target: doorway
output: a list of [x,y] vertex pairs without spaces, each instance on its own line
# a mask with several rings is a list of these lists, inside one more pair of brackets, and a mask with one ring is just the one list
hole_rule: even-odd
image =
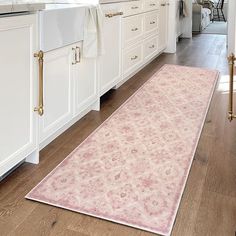
[[[228,1],[226,0],[207,0],[201,1],[199,0],[199,3],[193,3],[193,33],[196,29],[196,25],[197,27],[199,23],[200,24],[199,28],[199,32],[205,34],[214,34],[227,35],[228,10]],[[196,16],[197,14],[201,14],[201,18],[199,22]]]

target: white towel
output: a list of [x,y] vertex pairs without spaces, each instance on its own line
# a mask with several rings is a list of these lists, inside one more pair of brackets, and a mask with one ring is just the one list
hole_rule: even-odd
[[99,4],[97,5],[90,5],[86,14],[85,26],[84,31],[83,52],[83,56],[87,58],[94,58],[98,56],[103,54],[103,45],[102,34],[103,20],[103,16],[102,11]]

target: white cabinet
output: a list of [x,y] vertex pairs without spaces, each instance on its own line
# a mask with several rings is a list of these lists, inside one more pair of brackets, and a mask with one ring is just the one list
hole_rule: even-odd
[[144,46],[143,44],[144,52],[144,58],[146,61],[151,58],[157,54],[158,46],[158,37],[156,36],[149,38],[144,41]]
[[142,12],[142,1],[133,1],[129,2],[124,2],[126,3],[122,4],[122,8],[123,16],[128,16],[138,14]]
[[158,28],[159,26],[158,34],[159,36],[158,41],[159,51],[163,51],[167,46],[168,28],[168,18],[169,6],[169,2],[166,0],[160,0],[159,3],[159,21]]
[[145,11],[149,11],[153,10],[158,9],[158,1],[160,0],[145,0],[144,3],[144,9]]
[[75,58],[77,58],[76,60],[76,64],[74,64],[73,69],[73,73],[74,105],[74,116],[77,116],[89,106],[91,105],[99,99],[98,94],[98,89],[97,91],[98,86],[96,78],[97,76],[96,71],[97,73],[96,66],[96,59],[92,58],[87,58],[83,57],[82,44],[83,43],[79,43],[73,46],[73,47],[76,54]]
[[102,8],[104,16],[103,37],[104,41],[104,54],[100,57],[98,66],[100,87],[100,96],[105,93],[113,87],[117,88],[128,79],[137,72],[144,66],[152,60],[167,47],[168,35],[169,0],[144,0],[142,1],[135,1],[125,2],[121,4],[117,3],[111,4],[106,4],[102,5]]
[[145,37],[159,33],[158,32],[158,11],[153,11],[149,13],[147,13],[145,14],[144,19],[144,29]]
[[122,29],[123,35],[123,40],[122,38],[123,43],[123,47],[126,47],[136,43],[142,39],[143,35],[143,14],[138,14],[138,15],[127,17],[122,20],[122,25],[123,31]]
[[57,135],[64,131],[63,128],[75,118],[84,112],[87,108],[98,100],[97,82],[96,75],[96,59],[87,59],[82,56],[82,43],[78,41],[78,43],[44,53],[44,71],[43,75],[44,87],[43,91],[44,103],[44,114],[38,119],[40,120],[39,125],[40,143],[43,143],[43,146],[48,143],[53,135]]
[[36,132],[37,130],[37,113],[34,112],[34,108],[37,104],[37,80],[36,65],[37,61],[34,57],[34,53],[37,50],[36,45],[36,15],[26,15],[24,16],[17,16],[4,18],[0,18],[0,108],[1,119],[0,126],[0,176],[7,172],[19,162],[26,158],[31,153],[36,150],[37,146]]
[[[100,57],[99,62],[99,67],[100,95],[102,95],[116,85],[119,80],[120,82],[121,76],[121,15],[118,13],[121,13],[121,8],[120,4],[104,4],[102,6],[103,16],[104,14],[103,36],[104,54]],[[111,17],[107,17],[109,13]]]
[[52,134],[65,125],[72,117],[72,91],[71,87],[72,81],[72,47],[68,46],[45,53],[44,54],[44,70],[43,75],[44,86],[43,90],[44,104],[44,114],[40,118],[40,129],[39,127],[40,142],[41,142],[48,138]]
[[158,49],[158,31],[159,11],[157,10],[158,6],[156,0],[152,0],[144,3],[152,9],[145,13],[147,8],[144,8],[143,12],[139,14],[122,18],[122,72],[122,79],[117,87],[119,86],[129,78],[136,73],[146,64],[154,58],[160,52]]
[[142,64],[143,60],[143,48],[142,44],[137,44],[139,45],[136,45],[127,50],[124,50],[123,57],[123,69],[124,77],[126,77],[130,75],[132,73]]

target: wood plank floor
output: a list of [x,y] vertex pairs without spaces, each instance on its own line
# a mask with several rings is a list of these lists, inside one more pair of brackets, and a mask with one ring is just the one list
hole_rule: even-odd
[[173,64],[211,68],[221,70],[222,76],[218,88],[214,96],[211,106],[197,150],[193,164],[172,234],[174,236],[234,236],[236,229],[236,122],[229,123],[226,116],[227,108],[227,93],[228,87],[227,76],[228,72],[226,54],[225,35],[195,35],[193,40],[184,39],[179,42],[176,54],[163,54],[117,90],[107,93],[102,99],[101,112],[91,112],[40,152],[40,165],[34,165],[25,163],[0,183],[0,236],[10,235],[35,236],[47,235],[84,236],[148,236],[155,235],[150,233],[65,210],[31,201],[25,200],[24,196],[93,131],[98,126],[110,115],[164,64],[168,63]]

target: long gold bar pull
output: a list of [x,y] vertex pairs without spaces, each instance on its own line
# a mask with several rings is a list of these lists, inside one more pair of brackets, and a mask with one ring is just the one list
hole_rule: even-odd
[[123,15],[123,12],[116,12],[114,13],[109,13],[105,14],[105,17],[111,18],[116,16],[120,16]]
[[44,55],[43,51],[40,50],[39,52],[34,54],[34,57],[38,58],[39,70],[39,93],[38,108],[37,106],[34,110],[35,112],[36,110],[41,117],[44,113],[44,109],[43,96],[43,69],[44,59]]
[[234,115],[233,110],[233,100],[234,84],[234,69],[236,58],[234,54],[232,53],[228,58],[230,74],[229,89],[229,103],[228,118],[230,122],[235,118],[236,118],[236,115]]

